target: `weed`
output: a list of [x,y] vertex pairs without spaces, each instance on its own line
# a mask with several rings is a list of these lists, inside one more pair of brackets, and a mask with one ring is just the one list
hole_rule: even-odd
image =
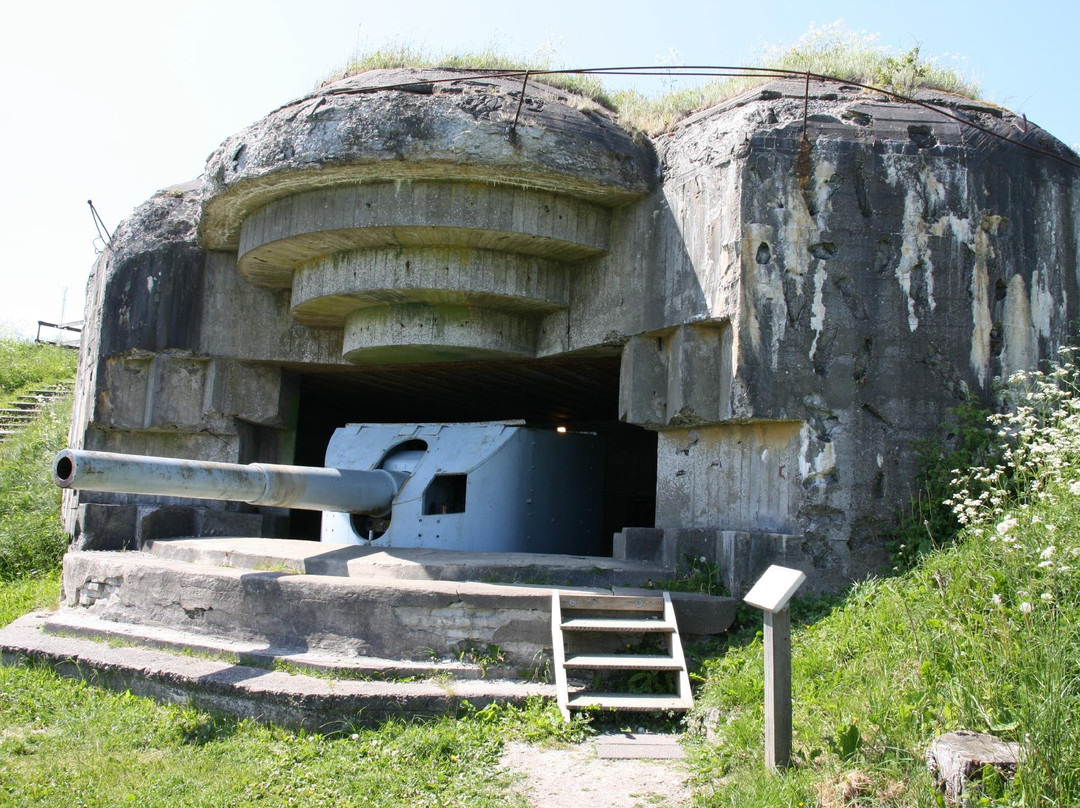
[[[256,564],[253,568],[254,571],[263,572],[273,572],[291,575],[298,575],[305,574],[303,570],[296,567],[294,562],[280,560],[278,561],[266,561]],[[226,563],[219,566],[233,566]]]
[[459,661],[478,666],[481,671],[481,675],[485,676],[490,668],[501,666],[506,664],[507,657],[498,644],[487,644],[486,649],[470,645],[463,649],[459,654]]
[[[914,483],[917,491],[906,510],[900,514],[899,523],[886,542],[897,571],[910,569],[925,554],[948,545],[956,539],[962,526],[961,517],[947,501],[953,491],[953,482],[959,469],[975,467],[996,467],[1003,456],[1004,449],[988,422],[990,411],[969,400],[950,410],[947,419],[936,436],[917,442],[920,471]],[[975,496],[989,496],[986,486],[978,482]]]
[[720,566],[710,562],[703,556],[699,557],[689,554],[683,554],[681,562],[678,566],[675,577],[664,580],[647,582],[647,588],[668,591],[687,592],[718,596],[730,594],[722,581]]

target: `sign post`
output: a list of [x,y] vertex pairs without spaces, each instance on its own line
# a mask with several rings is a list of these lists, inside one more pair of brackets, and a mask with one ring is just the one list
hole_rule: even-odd
[[764,611],[764,670],[765,752],[766,765],[770,772],[785,768],[790,764],[792,740],[791,643],[789,600],[806,579],[805,574],[797,570],[773,565],[763,575],[744,598],[748,604]]

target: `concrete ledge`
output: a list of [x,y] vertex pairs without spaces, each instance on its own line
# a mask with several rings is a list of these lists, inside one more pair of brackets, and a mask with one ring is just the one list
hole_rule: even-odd
[[[99,620],[182,631],[201,637],[225,637],[262,648],[347,657],[377,657],[428,661],[434,656],[456,658],[497,644],[509,667],[530,670],[543,665],[551,651],[550,602],[552,589],[603,595],[614,589],[563,584],[561,576],[628,581],[657,570],[653,567],[599,558],[393,550],[270,539],[196,539],[153,542],[153,551],[175,555],[166,559],[150,553],[69,552],[64,561],[64,596],[67,606],[80,607]],[[721,634],[732,622],[737,604],[732,599],[673,592],[673,600],[683,633],[690,634]],[[457,577],[544,575],[544,584],[498,583],[431,579],[441,575]]]
[[545,259],[483,250],[401,247],[340,253],[310,261],[297,270],[293,279],[291,315],[302,324],[314,327],[342,327],[347,314],[361,307],[417,302],[438,305],[470,305],[538,316],[569,307],[569,280],[565,265]]
[[610,212],[601,206],[555,193],[472,183],[388,182],[315,190],[279,199],[251,214],[243,223],[239,247],[238,270],[253,284],[275,288],[289,288],[293,270],[308,261],[333,253],[389,247],[464,247],[547,258],[559,261],[575,261],[605,253],[609,247]]
[[424,581],[472,581],[533,584],[543,587],[584,587],[639,586],[671,576],[672,571],[658,563],[602,557],[539,553],[497,553],[465,552],[419,548],[386,548],[284,539],[246,538],[177,538],[151,541],[144,547],[152,556],[190,563],[205,564],[260,571],[287,571],[315,575]]
[[202,635],[176,629],[120,623],[102,619],[81,608],[62,608],[46,617],[39,630],[56,637],[81,638],[117,646],[126,645],[177,653],[201,655],[232,663],[267,669],[279,669],[282,665],[339,675],[344,678],[382,680],[413,678],[436,678],[442,680],[475,680],[490,675],[495,679],[518,675],[517,671],[496,669],[449,658],[421,661],[388,659],[377,657],[363,657],[305,650],[301,648],[268,646],[264,644],[210,635]]
[[495,701],[520,702],[532,697],[554,697],[552,686],[495,680],[484,680],[447,683],[334,680],[281,672],[135,647],[115,647],[85,639],[51,636],[40,631],[47,615],[31,613],[0,629],[0,654],[5,665],[36,663],[49,665],[60,675],[166,702],[189,704],[204,710],[227,713],[254,720],[322,732],[346,730],[360,723],[373,724],[393,717],[453,714],[465,700],[479,708]]

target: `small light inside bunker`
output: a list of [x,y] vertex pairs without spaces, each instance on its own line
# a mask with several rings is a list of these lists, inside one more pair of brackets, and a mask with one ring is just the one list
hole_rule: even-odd
[[567,431],[567,427],[562,425],[556,427],[556,431],[561,434],[565,434]]

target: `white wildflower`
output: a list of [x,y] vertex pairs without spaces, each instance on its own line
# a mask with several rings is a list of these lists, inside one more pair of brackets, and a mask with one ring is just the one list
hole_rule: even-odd
[[999,536],[1005,536],[1017,524],[1017,520],[1013,516],[1008,516],[996,525],[996,530]]
[[1029,614],[1033,611],[1034,607],[1030,602],[1025,601],[1020,604],[1020,611],[1024,614]]
[[1040,558],[1044,560],[1049,559],[1055,554],[1056,550],[1056,546],[1050,545],[1041,551]]
[[1040,596],[1043,601],[1053,601],[1053,595],[1048,592],[1043,592]]
[[1049,560],[1045,560],[1039,562],[1037,566],[1038,568],[1043,569],[1053,566],[1053,562]]
[[1002,597],[999,593],[995,593],[992,597],[992,603],[996,606],[1002,606]]

